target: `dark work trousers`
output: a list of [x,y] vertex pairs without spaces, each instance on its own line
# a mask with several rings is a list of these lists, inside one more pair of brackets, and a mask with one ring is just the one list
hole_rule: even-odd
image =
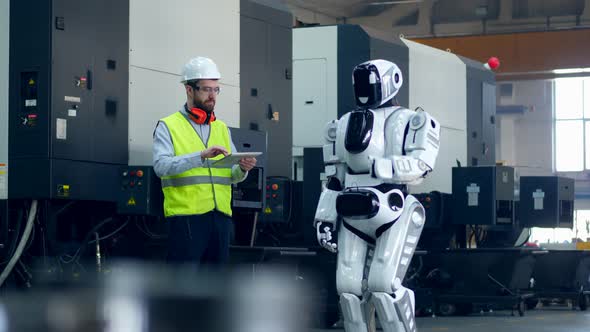
[[223,265],[228,262],[230,238],[232,227],[232,218],[215,210],[201,215],[170,217],[166,219],[169,224],[169,229],[168,262],[175,264],[195,264],[195,266],[206,265],[218,266]]

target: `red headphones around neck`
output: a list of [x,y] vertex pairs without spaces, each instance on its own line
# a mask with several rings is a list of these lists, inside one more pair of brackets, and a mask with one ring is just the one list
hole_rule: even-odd
[[187,106],[185,106],[185,110],[186,109],[189,116],[195,123],[200,124],[205,124],[209,125],[212,122],[216,120],[216,118],[214,112],[207,112],[204,110],[195,107],[190,109],[189,110]]

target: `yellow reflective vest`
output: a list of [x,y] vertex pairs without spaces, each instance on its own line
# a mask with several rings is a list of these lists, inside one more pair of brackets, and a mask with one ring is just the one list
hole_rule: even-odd
[[[206,213],[215,209],[227,215],[232,216],[231,203],[231,168],[216,168],[209,165],[215,160],[221,159],[224,155],[218,155],[217,157],[206,160],[203,167],[194,168],[177,175],[161,177],[164,196],[164,213],[166,217],[189,215],[198,215]],[[227,125],[218,119],[210,124],[210,132],[208,141],[204,143],[186,117],[179,111],[161,120],[169,130],[176,156],[194,153],[215,145],[225,147],[231,154],[231,144]]]

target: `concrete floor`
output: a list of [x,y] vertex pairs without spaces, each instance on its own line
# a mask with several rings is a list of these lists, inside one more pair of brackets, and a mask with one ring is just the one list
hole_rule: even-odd
[[[547,308],[527,311],[524,317],[512,316],[509,311],[503,311],[459,317],[435,317],[437,318],[423,317],[417,319],[418,332],[437,332],[441,331],[464,332],[521,332],[525,331],[540,332],[586,332],[590,331],[590,311],[581,312],[565,308]],[[340,329],[331,329],[327,330],[314,330],[314,332],[327,332],[344,331]]]

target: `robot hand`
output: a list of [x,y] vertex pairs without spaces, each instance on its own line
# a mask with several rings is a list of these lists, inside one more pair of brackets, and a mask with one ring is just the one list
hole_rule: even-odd
[[324,222],[318,222],[316,225],[317,234],[317,238],[320,245],[324,248],[331,252],[336,253],[337,251],[337,245],[334,241],[332,234],[334,231],[334,226],[332,223]]

